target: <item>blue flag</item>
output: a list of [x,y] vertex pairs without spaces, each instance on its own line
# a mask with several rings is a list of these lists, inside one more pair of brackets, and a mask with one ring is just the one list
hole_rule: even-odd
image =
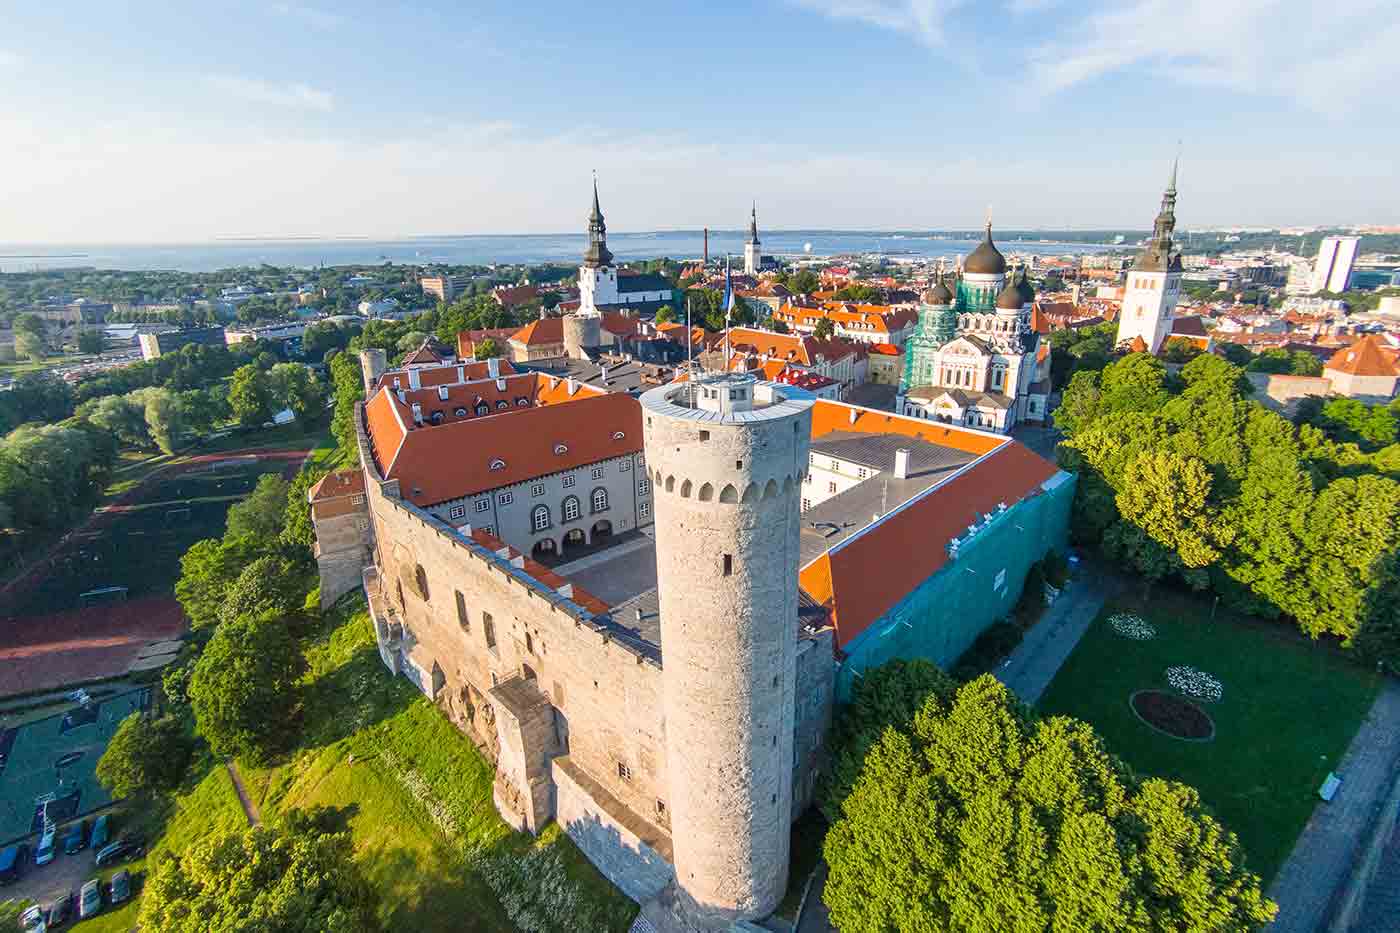
[[726,327],[729,324],[735,300],[732,286],[729,262],[729,258],[726,255],[725,286],[723,297],[723,305],[725,312]]

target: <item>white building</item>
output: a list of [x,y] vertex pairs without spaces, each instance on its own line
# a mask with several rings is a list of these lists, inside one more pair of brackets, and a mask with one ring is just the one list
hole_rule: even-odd
[[1339,293],[1346,290],[1351,276],[1358,251],[1360,238],[1353,236],[1328,236],[1321,241],[1317,259],[1314,265],[1309,289],[1314,293],[1324,291]]
[[1117,336],[1118,345],[1127,344],[1154,354],[1158,352],[1172,329],[1173,313],[1180,297],[1182,274],[1181,254],[1173,247],[1172,234],[1175,224],[1176,177],[1177,171],[1174,163],[1168,186],[1164,194],[1160,211],[1154,223],[1154,235],[1135,259],[1124,284]]
[[758,275],[762,265],[761,248],[756,226],[756,203],[751,210],[751,219],[749,229],[749,236],[744,248],[744,268],[745,274],[754,276]]

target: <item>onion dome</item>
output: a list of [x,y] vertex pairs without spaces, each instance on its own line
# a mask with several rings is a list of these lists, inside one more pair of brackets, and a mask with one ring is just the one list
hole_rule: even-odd
[[995,306],[999,310],[1011,310],[1020,311],[1024,306],[1023,296],[1016,281],[1012,280],[1008,282],[998,295]]
[[1023,306],[1031,304],[1035,298],[1035,292],[1030,283],[1023,267],[1017,279],[1017,286],[1021,296]]
[[964,273],[973,274],[1000,275],[1004,274],[1006,270],[1006,260],[992,242],[990,221],[987,222],[984,240],[970,253],[964,262],[963,269]]
[[926,305],[936,307],[947,306],[953,304],[954,298],[953,294],[946,284],[941,273],[940,273],[932,286],[924,291],[921,296],[922,302]]

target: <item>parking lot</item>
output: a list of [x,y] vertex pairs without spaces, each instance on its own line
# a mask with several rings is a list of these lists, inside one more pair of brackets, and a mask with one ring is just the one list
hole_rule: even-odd
[[[33,866],[31,853],[22,878],[19,882],[0,889],[0,899],[30,900],[46,906],[50,904],[63,892],[72,892],[75,897],[83,882],[100,874],[94,863],[96,853],[89,847],[73,855],[66,855],[59,849],[53,862],[43,866]],[[110,868],[103,874],[110,874]]]

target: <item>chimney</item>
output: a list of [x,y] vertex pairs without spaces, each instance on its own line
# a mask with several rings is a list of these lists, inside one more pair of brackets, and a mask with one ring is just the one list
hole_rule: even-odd
[[643,611],[641,607],[636,607],[634,611],[635,613],[635,621],[640,625],[643,619]]
[[604,385],[608,385],[608,370],[606,365],[602,365],[600,368],[600,378]]
[[557,592],[566,599],[573,599],[574,595],[573,587],[572,583],[565,583],[558,587]]
[[499,363],[499,359],[495,357],[492,357],[487,360],[487,366],[488,376],[493,379],[500,377]]
[[495,381],[496,387],[498,391],[503,392],[507,390],[507,380],[503,377],[498,377]]
[[852,407],[849,413],[849,424],[855,424],[858,417],[858,413],[856,409]]
[[903,480],[908,478],[910,453],[908,449],[901,448],[896,450],[895,454],[894,469],[894,478]]
[[567,394],[570,396],[574,395],[578,389],[578,383],[574,377],[570,376],[567,380]]
[[423,421],[421,405],[416,402],[411,405],[413,421],[417,425],[421,425]]
[[409,384],[410,388],[416,390],[421,388],[421,382],[419,370],[415,368],[410,368],[408,371]]
[[511,565],[517,569],[523,569],[525,559],[523,555],[518,555],[510,559]]

